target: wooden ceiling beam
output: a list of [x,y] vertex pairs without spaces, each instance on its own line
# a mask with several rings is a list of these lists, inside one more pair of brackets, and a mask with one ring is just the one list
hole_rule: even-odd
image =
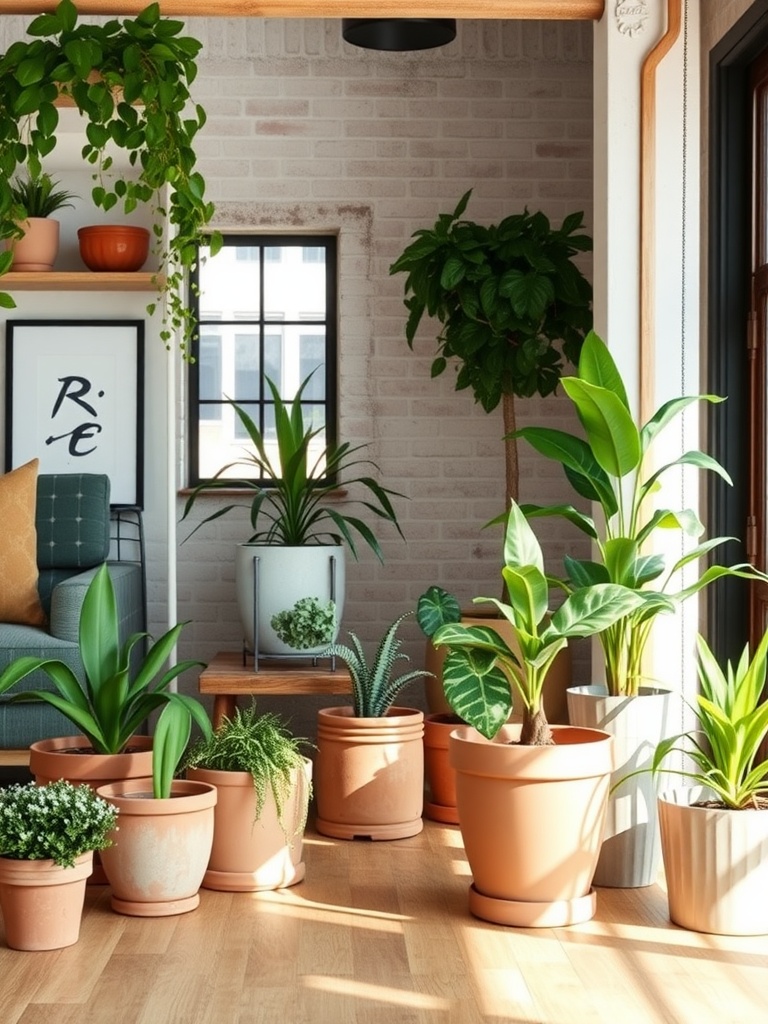
[[[159,0],[162,14],[173,17],[210,16],[222,17],[303,18],[379,17],[384,16],[411,17],[454,17],[460,19],[579,20],[599,20],[604,12],[605,0],[213,0]],[[84,15],[135,16],[150,0],[76,0],[78,11]],[[0,0],[0,14],[36,14],[54,10],[57,0]]]

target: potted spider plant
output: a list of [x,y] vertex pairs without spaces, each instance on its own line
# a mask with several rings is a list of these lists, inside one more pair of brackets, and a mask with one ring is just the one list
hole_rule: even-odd
[[[751,659],[748,644],[735,665],[729,661],[723,670],[702,636],[697,639],[697,655],[700,691],[691,709],[696,720],[696,728],[661,741],[655,750],[650,770],[655,773],[667,771],[690,780],[691,784],[658,794],[661,841],[670,917],[680,927],[707,933],[731,935],[768,934],[768,908],[765,897],[768,880],[768,762],[760,757],[760,745],[768,733],[768,703],[763,700],[768,652],[768,636],[766,632]],[[674,768],[663,768],[671,754],[680,754],[680,764]]]
[[[212,479],[201,482],[187,498],[182,519],[188,516],[201,494],[238,488],[250,495],[248,507],[252,534],[247,542],[238,546],[236,557],[236,586],[242,628],[249,650],[261,654],[318,656],[337,636],[343,610],[345,586],[345,543],[357,558],[356,539],[364,542],[382,562],[382,551],[371,525],[349,511],[351,505],[361,507],[378,519],[391,525],[403,536],[390,498],[400,495],[382,486],[361,467],[377,468],[374,463],[359,456],[365,445],[340,444],[324,445],[317,440],[320,430],[305,422],[302,397],[312,375],[308,375],[290,402],[284,400],[274,382],[266,378],[273,400],[276,441],[272,444],[242,407],[231,403],[251,442],[241,458],[222,467]],[[244,505],[235,501],[204,517],[188,536],[204,525]],[[250,469],[250,479],[233,479],[229,474],[234,467]],[[334,621],[330,621],[328,602],[333,602]],[[350,497],[334,494],[342,486]]]
[[[445,695],[453,709],[467,724],[452,731],[449,742],[450,761],[456,771],[456,791],[459,823],[473,877],[469,907],[474,915],[501,924],[534,927],[565,925],[587,920],[595,913],[596,900],[592,880],[599,852],[612,764],[612,738],[603,730],[548,724],[542,698],[552,664],[571,639],[598,634],[638,606],[640,599],[631,589],[613,583],[597,583],[567,596],[557,609],[550,608],[549,591],[553,580],[545,575],[542,550],[520,507],[512,501],[506,527],[502,576],[509,602],[484,597],[475,600],[492,603],[515,631],[517,651],[493,627],[456,622],[456,601],[436,587],[426,598],[435,621],[427,630],[434,644],[448,649],[443,669]],[[516,701],[522,703],[522,723],[508,723]]]
[[58,188],[59,183],[45,173],[41,173],[37,178],[16,176],[9,184],[18,234],[7,241],[7,246],[12,255],[12,270],[17,271],[48,271],[52,269],[58,253],[59,245],[60,224],[52,215],[60,209],[73,206],[72,200],[77,198],[76,194]]
[[[128,216],[141,204],[151,204],[159,297],[165,299],[161,337],[168,345],[177,331],[184,351],[195,324],[182,292],[184,276],[197,259],[197,248],[214,213],[213,205],[205,198],[205,182],[196,165],[196,135],[205,122],[204,108],[192,102],[189,89],[197,74],[196,58],[203,44],[183,34],[184,22],[161,17],[159,3],[151,3],[134,18],[113,18],[95,23],[81,22],[72,0],[61,0],[54,10],[35,17],[27,28],[28,39],[14,42],[0,58],[0,239],[18,239],[21,234],[11,182],[19,167],[25,168],[33,182],[40,179],[43,161],[56,149],[60,97],[77,107],[85,122],[84,161],[93,168],[91,197],[95,206],[106,212],[120,207]],[[121,172],[114,160],[115,148],[126,153],[128,168]],[[10,294],[0,292],[0,306],[14,307]],[[217,251],[221,240],[215,231],[209,237],[212,252]],[[7,255],[0,259],[0,275],[12,266]],[[151,316],[156,304],[147,307]]]
[[300,752],[305,741],[291,735],[279,716],[270,712],[259,714],[254,701],[247,710],[236,709],[233,719],[225,719],[212,735],[197,742],[185,755],[186,778],[216,785],[218,796],[214,817],[214,838],[208,868],[203,879],[203,887],[223,891],[254,891],[287,887],[302,881],[305,875],[302,844],[311,793],[312,762]]
[[[654,460],[667,432],[686,407],[723,401],[715,395],[690,395],[666,401],[643,426],[634,423],[624,382],[605,344],[593,331],[584,342],[576,376],[562,378],[562,386],[573,405],[583,429],[583,436],[548,427],[524,427],[514,434],[532,445],[539,453],[559,463],[576,494],[597,504],[602,514],[595,518],[566,503],[552,506],[524,505],[522,510],[530,518],[559,515],[591,539],[596,556],[588,561],[566,557],[567,589],[575,594],[598,583],[615,583],[630,588],[639,598],[635,608],[600,634],[606,682],[570,689],[567,694],[570,723],[607,729],[616,737],[617,763],[614,782],[650,762],[653,748],[671,730],[675,715],[670,688],[644,674],[643,659],[657,616],[672,612],[711,583],[725,576],[755,577],[751,566],[706,565],[709,554],[729,537],[704,538],[704,527],[694,510],[663,507],[658,497],[670,472],[684,466],[715,473],[730,483],[729,475],[715,459],[702,451],[690,450],[666,463]],[[660,855],[654,779],[649,775],[632,776],[634,781],[611,795],[604,842],[594,881],[599,885],[633,887],[655,883]],[[667,536],[675,529],[688,544],[683,554],[669,561],[662,552],[661,535]],[[700,559],[705,567],[683,586],[679,583],[681,570],[692,573]]]
[[394,621],[384,634],[370,663],[358,635],[349,631],[351,645],[335,644],[326,649],[326,655],[340,658],[348,667],[352,683],[353,705],[319,709],[318,716],[315,785],[317,805],[316,828],[323,834],[344,839],[364,837],[376,840],[397,839],[415,835],[422,830],[424,770],[423,741],[423,712],[393,704],[406,685],[425,676],[424,670],[411,670],[395,676],[397,662],[410,660],[401,650],[402,642],[397,634],[401,623],[412,613],[406,613]]

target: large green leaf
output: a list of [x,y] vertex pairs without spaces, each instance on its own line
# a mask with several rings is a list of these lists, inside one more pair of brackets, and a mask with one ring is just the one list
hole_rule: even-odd
[[118,671],[119,661],[119,626],[114,589],[107,565],[103,564],[97,571],[86,592],[82,607],[79,628],[79,646],[89,690],[94,697],[102,686],[106,685]]
[[559,462],[566,468],[588,481],[592,490],[587,496],[598,499],[608,517],[615,514],[619,505],[608,475],[596,459],[589,445],[582,439],[556,429],[537,427],[525,427],[507,435],[507,439],[521,437],[530,443],[535,450],[546,457]]
[[707,401],[711,403],[720,403],[725,399],[712,395],[691,395],[673,399],[663,404],[642,428],[641,433],[642,451],[646,451],[656,436],[680,413],[689,406],[701,401]]
[[586,433],[590,448],[599,465],[612,477],[622,478],[635,471],[639,466],[642,455],[639,432],[628,409],[617,395],[611,391],[588,383],[577,378],[564,378],[561,385],[573,402]]
[[427,637],[432,637],[440,626],[450,623],[460,622],[461,613],[459,604],[455,597],[442,588],[435,586],[431,586],[419,597],[416,614],[419,625]]
[[509,597],[509,602],[514,611],[514,623],[522,630],[530,634],[536,634],[536,628],[547,613],[549,589],[547,580],[542,571],[532,565],[524,565],[517,568],[507,564],[501,571]]
[[563,637],[587,637],[603,631],[620,619],[638,609],[643,603],[642,596],[624,587],[609,583],[595,585],[585,589],[576,591],[568,597],[552,616],[550,629],[553,633]]
[[495,664],[495,658],[492,652],[479,650],[451,650],[445,660],[443,668],[443,682],[446,699],[457,715],[475,728],[488,739],[492,739],[506,722],[512,712],[512,694],[508,679],[501,668]]
[[544,563],[542,551],[538,541],[524,514],[516,502],[512,500],[507,522],[504,545],[504,562],[508,567],[535,566],[543,576],[544,570]]
[[578,371],[579,378],[588,383],[606,389],[616,395],[627,410],[630,408],[623,380],[613,359],[606,345],[594,331],[590,331],[585,338],[579,358]]

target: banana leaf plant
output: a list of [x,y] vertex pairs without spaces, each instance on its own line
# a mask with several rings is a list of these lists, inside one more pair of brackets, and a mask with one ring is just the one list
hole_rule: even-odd
[[[567,588],[574,595],[597,584],[616,583],[633,590],[639,599],[634,609],[600,633],[609,694],[616,696],[635,696],[643,682],[643,657],[656,616],[678,608],[684,601],[723,576],[757,578],[757,572],[745,562],[734,566],[708,565],[692,583],[679,587],[679,572],[706,558],[713,549],[734,537],[702,539],[705,529],[694,509],[658,508],[656,500],[663,478],[674,468],[687,466],[717,474],[730,484],[731,479],[721,464],[704,452],[692,449],[659,466],[652,460],[652,446],[685,409],[700,402],[719,403],[724,399],[709,394],[678,397],[665,402],[643,426],[636,425],[630,409],[625,385],[605,343],[592,331],[583,344],[576,376],[563,377],[561,386],[573,404],[584,432],[582,437],[549,427],[526,427],[515,431],[513,437],[525,439],[539,453],[561,464],[575,494],[599,505],[602,515],[598,520],[569,504],[547,505],[524,504],[520,507],[527,517],[561,516],[588,536],[599,557],[593,561],[566,557]],[[655,543],[661,531],[679,530],[691,542],[687,550],[669,564]]]
[[543,690],[554,659],[572,638],[586,637],[601,633],[641,604],[640,595],[626,587],[605,581],[572,592],[556,610],[550,609],[550,588],[553,581],[545,574],[542,549],[521,508],[513,500],[507,520],[502,575],[509,603],[492,598],[475,598],[476,602],[491,602],[514,629],[520,653],[516,654],[493,628],[480,625],[465,625],[455,621],[460,609],[455,599],[440,588],[431,588],[420,598],[417,615],[422,628],[436,645],[449,648],[443,669],[444,691],[449,704],[461,718],[491,740],[508,720],[517,695],[523,704],[521,745],[550,745],[554,740],[542,705]]
[[79,623],[79,650],[84,669],[82,682],[68,665],[57,659],[24,656],[11,663],[0,675],[0,693],[5,693],[33,672],[42,670],[54,684],[54,690],[29,690],[11,695],[11,700],[42,701],[57,709],[85,736],[96,754],[114,754],[122,752],[136,732],[156,709],[163,708],[156,726],[152,759],[167,791],[176,765],[189,737],[192,718],[207,736],[212,730],[205,709],[195,698],[170,690],[170,683],[186,670],[201,665],[196,661],[182,661],[160,673],[175,647],[184,624],[178,624],[150,645],[132,678],[132,650],[149,635],[134,633],[120,648],[118,616],[113,584],[106,565],[101,565],[89,585],[84,600]]

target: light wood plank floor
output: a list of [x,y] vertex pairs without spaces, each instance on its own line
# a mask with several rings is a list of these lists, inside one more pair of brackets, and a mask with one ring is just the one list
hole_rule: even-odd
[[746,939],[703,936],[671,926],[661,885],[639,890],[599,890],[597,916],[590,923],[565,929],[512,930],[475,920],[466,912],[468,869],[458,830],[428,822],[421,836],[394,842],[331,841],[309,830],[306,845],[307,880],[292,889],[260,894],[228,894],[203,891],[199,910],[173,919],[139,920],[112,914],[106,887],[89,887],[80,942],[67,950],[24,954],[0,947],[0,1024],[345,1024],[497,1024],[514,1021],[547,1024],[765,1024],[768,1020],[768,937]]

